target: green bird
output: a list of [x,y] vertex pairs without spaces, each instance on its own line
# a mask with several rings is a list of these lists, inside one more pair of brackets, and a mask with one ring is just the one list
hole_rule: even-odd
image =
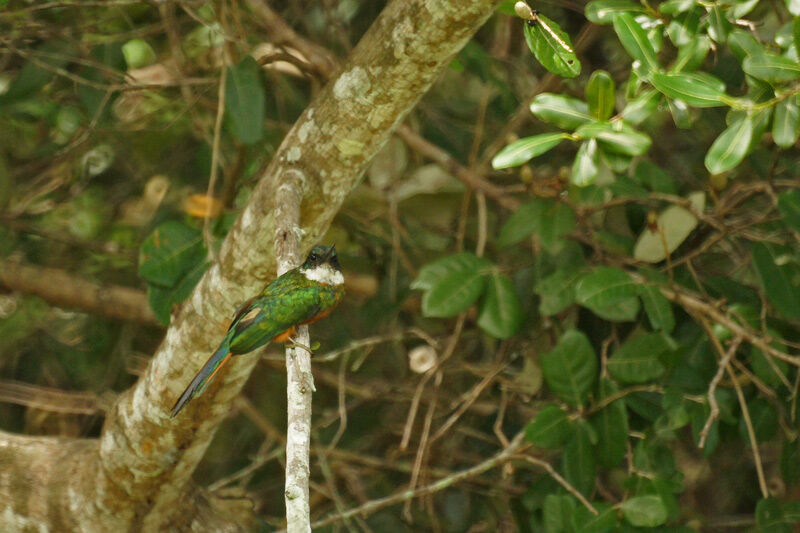
[[272,341],[285,342],[295,333],[297,325],[313,323],[331,313],[344,295],[344,282],[335,248],[320,245],[313,248],[302,265],[285,273],[266,286],[260,294],[245,302],[238,310],[220,346],[199,371],[176,402],[171,412],[171,417],[175,417],[193,397],[200,395],[231,356],[248,353]]

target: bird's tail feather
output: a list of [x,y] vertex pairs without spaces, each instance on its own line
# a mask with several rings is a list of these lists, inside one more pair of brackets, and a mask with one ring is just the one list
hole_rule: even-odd
[[231,353],[227,342],[223,342],[217,351],[212,355],[201,369],[196,375],[176,402],[171,412],[171,417],[175,417],[188,402],[195,396],[199,396],[230,357]]

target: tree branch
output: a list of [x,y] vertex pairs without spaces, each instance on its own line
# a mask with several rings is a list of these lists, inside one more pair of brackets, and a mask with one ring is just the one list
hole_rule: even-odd
[[72,275],[59,269],[29,265],[9,260],[0,259],[0,284],[11,290],[17,290],[24,293],[36,295],[55,306],[75,309],[110,318],[137,322],[150,325],[161,326],[155,317],[148,303],[146,293],[136,289],[114,285],[101,285]]

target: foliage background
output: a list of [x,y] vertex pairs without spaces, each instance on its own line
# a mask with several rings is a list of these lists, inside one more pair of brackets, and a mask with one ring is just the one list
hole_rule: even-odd
[[[800,199],[797,158],[800,9],[794,1],[715,3],[672,0],[658,4],[598,0],[588,3],[542,3],[538,25],[525,25],[507,2],[453,62],[351,194],[324,241],[338,244],[350,294],[340,310],[312,330],[317,349],[312,504],[317,519],[488,461],[503,448],[520,446],[502,467],[342,524],[354,530],[498,530],[597,531],[639,528],[790,531],[799,517],[800,446],[797,431]],[[5,430],[31,434],[97,436],[112,398],[135,382],[176,306],[189,294],[253,187],[255,177],[327,75],[289,43],[277,48],[251,3],[149,4],[122,0],[99,6],[49,6],[10,1],[3,4],[0,88],[0,252],[5,272],[14,264],[54,268],[79,280],[136,288],[154,315],[125,321],[82,311],[81,304],[54,300],[45,287],[32,296],[18,278],[4,278],[0,306],[0,422]],[[265,529],[281,526],[283,510],[284,375],[276,349],[269,349],[195,475],[214,490],[244,486]],[[308,39],[342,59],[379,13],[382,2],[274,2],[271,7]],[[581,73],[564,79],[548,73],[562,56],[570,60],[573,47]]]

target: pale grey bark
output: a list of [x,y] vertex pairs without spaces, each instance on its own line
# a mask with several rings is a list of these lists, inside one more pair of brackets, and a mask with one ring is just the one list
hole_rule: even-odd
[[[309,494],[311,425],[313,380],[310,348],[310,339],[308,326],[299,326],[292,340],[297,347],[287,345],[286,352],[287,386],[287,419],[285,497],[287,528],[288,533],[305,533],[311,531]],[[300,207],[305,180],[304,174],[297,170],[289,170],[283,175],[275,197],[275,213],[276,225],[275,246],[279,276],[299,265],[302,259],[299,250],[302,233],[300,226]]]
[[226,322],[237,306],[274,277],[276,266],[274,250],[276,189],[288,170],[299,169],[306,177],[302,193],[300,250],[305,252],[321,238],[350,190],[358,183],[372,157],[460,49],[489,16],[499,0],[396,0],[386,8],[352,53],[346,65],[335,75],[290,130],[221,248],[218,262],[211,267],[173,320],[148,369],[133,388],[122,394],[109,413],[99,441],[68,441],[0,435],[0,470],[10,474],[0,476],[0,530],[79,530],[83,531],[182,530],[201,529],[215,519],[215,530],[249,528],[234,511],[210,506],[191,482],[191,475],[259,357],[254,355],[235,357],[201,397],[194,400],[174,420],[168,416],[172,404],[224,335]]

